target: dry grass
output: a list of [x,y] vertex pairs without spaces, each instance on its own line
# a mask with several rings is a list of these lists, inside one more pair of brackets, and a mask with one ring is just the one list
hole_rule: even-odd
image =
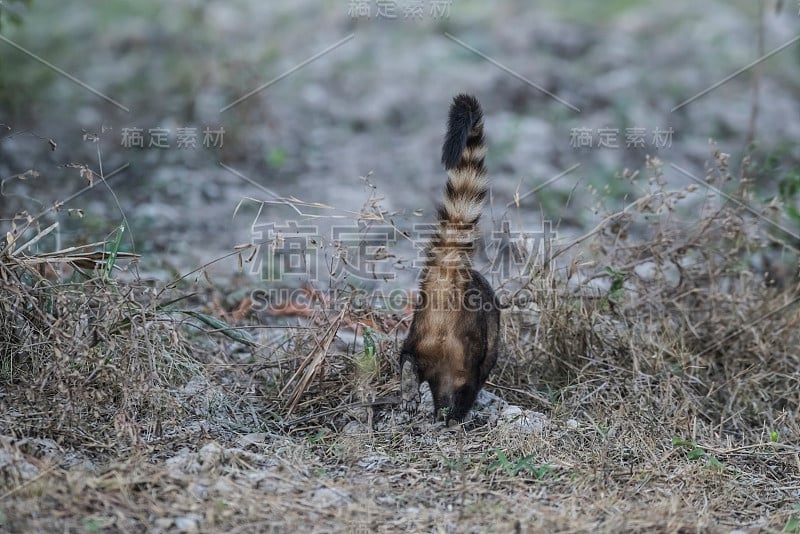
[[[668,191],[655,161],[646,177],[626,176],[640,193],[623,211],[607,214],[596,228],[577,242],[555,246],[552,261],[527,278],[508,282],[534,297],[504,312],[508,354],[495,371],[489,389],[520,407],[548,413],[544,431],[526,434],[510,423],[489,424],[479,418],[469,431],[431,426],[428,413],[404,420],[389,401],[398,389],[395,345],[405,324],[376,310],[356,306],[344,296],[333,310],[317,309],[288,325],[269,315],[255,316],[231,290],[214,290],[179,301],[189,288],[164,290],[138,281],[116,281],[101,267],[71,281],[40,271],[41,258],[5,250],[0,260],[0,386],[0,526],[9,531],[284,531],[301,527],[304,531],[579,532],[729,532],[738,528],[767,532],[800,531],[800,313],[797,306],[796,249],[769,220],[781,221],[780,206],[756,206],[749,193],[747,178],[731,179],[721,154],[708,182],[747,201],[750,209],[700,188]],[[254,329],[252,338],[231,330],[225,321]]]
[[[42,263],[42,258],[11,254],[8,248],[0,265],[3,298],[0,304],[0,375],[3,385],[2,424],[20,436],[46,436],[65,446],[88,446],[99,452],[122,452],[138,445],[143,436],[153,431],[141,424],[156,425],[179,406],[168,392],[195,376],[202,376],[202,369],[191,353],[191,348],[171,318],[158,310],[154,291],[145,286],[118,284],[102,277],[102,271],[86,271],[67,253],[47,256],[48,263]],[[56,274],[49,264],[53,257],[75,269],[70,280],[51,280]]]

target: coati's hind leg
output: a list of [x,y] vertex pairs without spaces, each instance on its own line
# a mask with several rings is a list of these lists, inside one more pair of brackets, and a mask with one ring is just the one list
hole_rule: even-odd
[[401,389],[401,409],[412,412],[416,411],[419,404],[420,396],[419,388],[420,384],[416,362],[413,359],[412,355],[404,351],[401,356],[401,371],[400,375]]

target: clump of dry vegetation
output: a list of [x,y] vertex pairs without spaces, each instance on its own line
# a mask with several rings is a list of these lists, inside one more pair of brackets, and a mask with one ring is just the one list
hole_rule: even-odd
[[[596,228],[574,242],[553,244],[551,256],[528,276],[507,282],[531,298],[515,300],[503,319],[508,351],[486,388],[521,408],[547,413],[545,428],[525,433],[511,423],[480,423],[466,433],[431,426],[428,414],[399,419],[391,399],[398,387],[395,349],[408,320],[359,304],[342,291],[341,300],[294,312],[291,323],[271,312],[256,313],[239,291],[187,297],[188,288],[165,290],[140,281],[115,280],[112,269],[121,259],[112,242],[87,250],[45,255],[28,254],[23,246],[7,243],[0,258],[0,379],[2,383],[0,430],[0,524],[12,529],[46,529],[54,525],[89,530],[281,530],[300,525],[319,531],[487,531],[595,530],[644,532],[727,531],[740,526],[794,532],[800,530],[800,376],[797,248],[782,224],[780,204],[760,205],[752,196],[746,165],[741,177],[731,177],[724,154],[718,154],[703,181],[672,191],[662,179],[659,162],[651,159],[646,176],[623,174],[640,193],[622,210],[605,213]],[[57,260],[74,268],[71,278],[40,268]]]
[[[160,420],[173,417],[178,405],[170,391],[203,372],[180,328],[161,308],[156,291],[146,285],[118,283],[113,280],[113,268],[136,257],[119,251],[119,241],[105,242],[43,254],[25,254],[27,243],[21,243],[9,232],[0,260],[0,275],[3,297],[0,301],[0,379],[3,385],[2,422],[5,428],[21,436],[47,437],[67,446],[90,446],[97,451],[124,451],[140,443],[143,435],[154,431],[143,424],[160,426]],[[41,239],[43,232],[34,233],[33,241]]]
[[670,190],[662,178],[660,161],[649,160],[648,177],[626,172],[624,176],[640,194],[621,211],[606,214],[600,224],[580,240],[584,247],[571,243],[554,254],[571,258],[564,269],[537,273],[527,284],[535,298],[537,322],[534,329],[523,326],[517,313],[509,326],[515,357],[499,381],[519,387],[545,383],[559,390],[559,405],[573,410],[590,408],[596,397],[617,399],[671,425],[674,433],[701,422],[723,435],[754,439],[767,427],[797,435],[800,382],[800,312],[798,308],[797,249],[781,223],[780,208],[776,201],[763,206],[754,203],[747,175],[734,180],[727,168],[727,155],[716,152],[716,163],[700,185],[693,183],[684,189]]

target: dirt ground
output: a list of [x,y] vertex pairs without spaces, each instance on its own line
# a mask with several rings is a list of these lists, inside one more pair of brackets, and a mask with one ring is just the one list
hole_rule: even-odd
[[[800,532],[800,353],[797,268],[800,245],[800,58],[798,6],[788,2],[597,2],[361,1],[231,2],[115,0],[92,6],[34,0],[0,4],[0,292],[0,530],[11,532],[782,532]],[[408,328],[409,296],[418,276],[420,224],[431,222],[444,180],[439,154],[449,101],[459,91],[477,94],[485,111],[491,184],[477,266],[512,304],[502,318],[507,348],[468,423],[452,429],[432,423],[429,403],[411,415],[398,408],[397,348]],[[534,272],[497,267],[507,244],[521,245],[536,258]],[[301,243],[301,266],[281,265],[267,245],[272,238]],[[360,247],[378,235],[377,250]]]

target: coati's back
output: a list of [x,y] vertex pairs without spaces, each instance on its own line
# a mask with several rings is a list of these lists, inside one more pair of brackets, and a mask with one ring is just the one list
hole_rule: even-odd
[[426,248],[427,259],[422,274],[420,301],[415,311],[410,331],[401,352],[402,396],[405,403],[413,403],[418,396],[419,382],[428,382],[433,395],[435,418],[462,420],[472,406],[497,359],[500,348],[500,313],[494,292],[484,277],[472,268],[472,258],[478,236],[478,224],[488,186],[484,161],[486,150],[484,143],[482,110],[474,96],[461,94],[455,97],[450,109],[447,131],[442,151],[442,161],[448,174],[443,203],[438,209],[438,229]]

